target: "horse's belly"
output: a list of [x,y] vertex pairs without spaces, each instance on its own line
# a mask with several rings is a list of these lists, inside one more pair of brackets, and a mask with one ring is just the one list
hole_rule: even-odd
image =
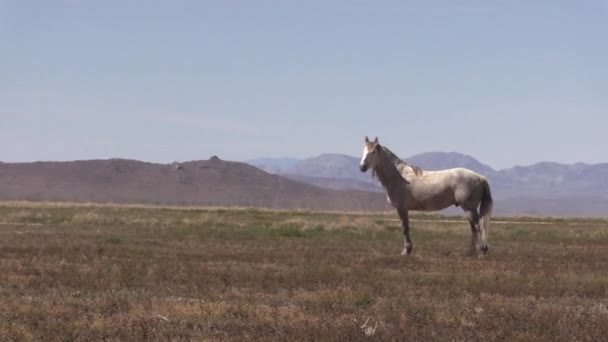
[[421,208],[419,209],[412,209],[415,210],[432,211],[441,210],[455,204],[453,200],[446,199],[438,201],[439,200],[430,200],[420,203]]
[[429,188],[421,188],[414,191],[412,193],[414,201],[409,207],[411,210],[432,211],[443,209],[455,204],[455,200],[453,191],[449,191],[449,189],[440,189],[428,187]]

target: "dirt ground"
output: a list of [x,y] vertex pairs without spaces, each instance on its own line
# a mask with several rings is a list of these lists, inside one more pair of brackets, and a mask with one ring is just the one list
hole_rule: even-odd
[[484,258],[465,257],[471,233],[466,222],[458,218],[414,214],[412,220],[413,256],[401,257],[402,239],[396,215],[240,209],[165,208],[7,203],[0,205],[0,335],[3,340],[365,340],[449,341],[494,340],[596,341],[608,336],[608,221],[599,219],[497,218],[490,228],[490,254]]

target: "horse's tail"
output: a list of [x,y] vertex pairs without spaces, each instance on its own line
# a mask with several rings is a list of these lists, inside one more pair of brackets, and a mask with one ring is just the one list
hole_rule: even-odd
[[493,201],[488,181],[485,178],[483,181],[483,189],[480,206],[479,213],[480,211],[480,222],[482,237],[482,250],[485,254],[488,251],[487,238],[490,220],[492,212],[493,206]]

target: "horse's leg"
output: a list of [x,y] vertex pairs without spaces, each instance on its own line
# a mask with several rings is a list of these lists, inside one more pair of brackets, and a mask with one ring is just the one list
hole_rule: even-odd
[[480,225],[481,227],[481,250],[485,256],[489,250],[489,249],[487,241],[487,228],[482,225]]
[[476,255],[476,249],[478,238],[478,234],[480,230],[479,219],[479,215],[475,209],[465,209],[467,218],[470,224],[471,232],[472,232],[471,241],[470,247],[468,255],[472,256]]
[[409,232],[409,223],[408,210],[403,208],[399,208],[398,211],[399,216],[401,220],[403,230],[404,240],[404,248],[401,254],[402,255],[407,255],[411,254],[413,247]]

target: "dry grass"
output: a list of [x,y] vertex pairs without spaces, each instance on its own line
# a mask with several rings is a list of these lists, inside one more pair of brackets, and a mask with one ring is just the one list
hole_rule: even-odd
[[400,257],[402,240],[394,214],[360,214],[275,211],[247,209],[191,209],[10,204],[0,206],[0,335],[3,339],[36,340],[455,340],[597,340],[608,335],[608,223],[604,220],[543,219],[551,224],[538,225],[533,218],[511,220],[492,226],[490,256],[484,259],[465,258],[469,235],[467,225],[428,215],[413,223],[414,257]]

